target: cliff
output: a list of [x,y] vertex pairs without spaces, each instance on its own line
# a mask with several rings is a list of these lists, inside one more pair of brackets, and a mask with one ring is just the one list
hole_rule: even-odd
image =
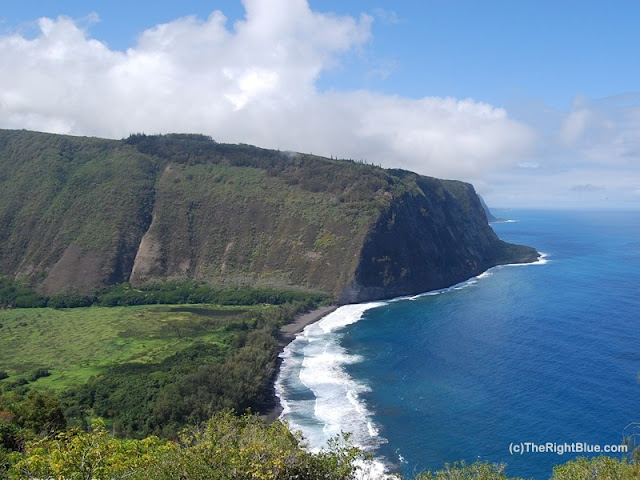
[[419,293],[456,284],[478,274],[495,265],[510,263],[526,263],[535,260],[538,255],[534,248],[502,242],[488,225],[486,215],[473,186],[467,183],[429,178],[409,172],[392,171],[402,178],[404,183],[413,187],[398,197],[381,213],[367,237],[362,249],[354,280],[341,297],[345,302],[360,302],[372,299]]
[[223,285],[263,285],[321,290],[345,303],[416,293],[454,284],[497,264],[533,261],[538,256],[533,248],[504,244],[488,225],[482,206],[472,186],[461,182],[440,180],[398,170],[387,170],[359,163],[241,145],[220,144],[200,135],[133,136],[122,141],[64,136],[23,131],[0,131],[0,273],[23,279],[48,295],[64,291],[90,292],[110,284],[128,281],[134,284],[190,279]]
[[482,197],[479,195],[479,199],[487,217],[488,222],[491,223],[503,222],[507,221],[505,219],[494,216],[493,214]]

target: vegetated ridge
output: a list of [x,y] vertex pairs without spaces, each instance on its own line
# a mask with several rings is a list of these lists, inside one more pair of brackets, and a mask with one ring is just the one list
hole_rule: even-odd
[[347,160],[336,160],[310,155],[219,143],[203,135],[177,134],[151,136],[137,134],[120,141],[21,131],[0,130],[0,274],[9,275],[47,295],[65,292],[87,293],[126,281],[135,286],[170,281],[198,281],[221,286],[239,285],[300,288],[329,294],[342,304],[422,292],[455,284],[498,264],[529,262],[539,257],[533,248],[503,243],[489,226],[482,205],[472,185],[462,182],[436,179],[401,170],[389,170]]

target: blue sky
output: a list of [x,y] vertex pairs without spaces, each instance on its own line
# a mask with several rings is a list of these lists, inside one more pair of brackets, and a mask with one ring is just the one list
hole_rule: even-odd
[[328,0],[162,1],[77,0],[73,1],[1,0],[0,15],[0,126],[119,138],[133,132],[198,131],[222,141],[254,143],[262,146],[366,160],[389,167],[402,167],[425,174],[472,181],[490,204],[498,207],[603,208],[636,208],[640,203],[640,69],[639,2],[536,1],[332,1]]

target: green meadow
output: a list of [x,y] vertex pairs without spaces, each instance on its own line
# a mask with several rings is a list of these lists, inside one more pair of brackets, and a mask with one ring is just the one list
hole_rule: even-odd
[[50,375],[39,378],[31,385],[59,391],[85,382],[108,366],[126,363],[157,363],[197,342],[205,344],[217,344],[222,352],[230,350],[235,331],[253,327],[243,313],[250,311],[264,311],[271,307],[251,306],[236,307],[205,305],[153,305],[155,306],[93,307],[66,309],[38,308],[5,310],[0,311],[0,370],[10,375],[5,381],[24,379],[30,380],[38,369],[47,369]]

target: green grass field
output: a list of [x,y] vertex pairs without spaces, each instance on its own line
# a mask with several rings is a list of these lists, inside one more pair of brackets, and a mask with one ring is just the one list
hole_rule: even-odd
[[37,379],[32,386],[45,387],[58,391],[84,382],[107,366],[129,362],[157,362],[189,346],[195,341],[218,344],[224,349],[229,349],[235,331],[244,328],[247,316],[241,314],[249,310],[263,310],[270,307],[224,307],[208,305],[175,305],[167,306],[155,305],[149,306],[115,307],[94,307],[56,310],[49,308],[19,309],[0,311],[0,371],[8,372],[9,376],[4,382],[30,377],[33,371],[40,368],[47,368],[52,375]]

